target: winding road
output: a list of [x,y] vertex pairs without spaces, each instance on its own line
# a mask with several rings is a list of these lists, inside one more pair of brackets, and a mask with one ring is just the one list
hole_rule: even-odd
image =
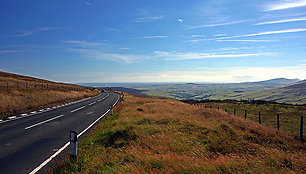
[[109,105],[115,105],[118,101],[120,96],[115,93],[104,92],[98,96],[65,105],[59,107],[49,108],[28,114],[23,114],[21,117],[11,118],[11,120],[0,122],[0,174],[29,173],[41,173],[43,168],[57,155],[69,145],[69,134],[70,130],[74,130],[78,132],[78,136],[80,136],[93,126],[98,121],[109,112]]

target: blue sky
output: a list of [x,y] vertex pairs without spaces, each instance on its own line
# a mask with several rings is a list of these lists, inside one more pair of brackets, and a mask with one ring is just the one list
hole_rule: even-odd
[[187,0],[169,0],[165,1],[149,0],[144,1],[134,0],[26,0],[5,0],[0,2],[0,70],[59,81],[76,83],[81,82],[239,82],[263,80],[280,77],[306,79],[306,0]]

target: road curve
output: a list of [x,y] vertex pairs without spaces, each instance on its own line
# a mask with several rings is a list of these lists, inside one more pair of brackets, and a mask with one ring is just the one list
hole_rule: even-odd
[[30,173],[52,155],[66,144],[69,140],[69,134],[70,130],[75,130],[79,133],[83,131],[109,110],[109,106],[114,104],[119,100],[119,95],[114,93],[102,93],[101,95],[70,105],[40,113],[27,117],[6,122],[0,123],[0,174]]

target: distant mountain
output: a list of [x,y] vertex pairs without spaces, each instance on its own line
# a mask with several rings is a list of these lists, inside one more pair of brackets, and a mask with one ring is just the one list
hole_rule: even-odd
[[250,83],[261,84],[272,84],[285,85],[295,83],[301,81],[298,79],[294,79],[280,78],[276,78],[274,79],[267,80],[263,81],[253,82]]
[[305,91],[306,87],[306,80],[302,80],[304,81],[300,81],[295,84],[284,87],[286,89],[304,89]]

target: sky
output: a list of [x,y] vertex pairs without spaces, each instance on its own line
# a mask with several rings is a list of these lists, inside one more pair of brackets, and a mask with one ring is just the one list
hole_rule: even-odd
[[16,73],[57,81],[75,83],[104,82],[240,82],[265,80],[275,78],[293,78],[306,79],[306,0],[160,0],[25,0],[1,0],[0,5],[0,71]]

